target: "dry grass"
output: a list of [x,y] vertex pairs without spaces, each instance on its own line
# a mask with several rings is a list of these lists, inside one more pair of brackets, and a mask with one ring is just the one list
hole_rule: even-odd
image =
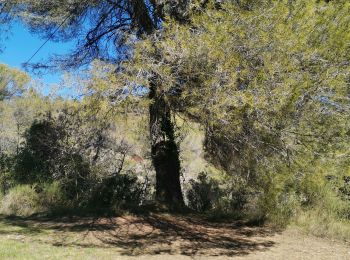
[[346,245],[306,236],[294,231],[278,231],[268,227],[248,226],[238,222],[230,223],[215,223],[206,221],[196,216],[177,216],[162,214],[152,214],[139,216],[125,216],[109,218],[80,218],[76,217],[55,219],[43,218],[14,218],[0,217],[0,259],[117,259],[121,258],[154,259],[182,259],[201,258],[227,259],[232,257],[239,259],[329,259],[333,257],[346,257],[350,250]]
[[301,212],[294,220],[292,224],[293,227],[303,232],[303,233],[319,237],[323,237],[334,240],[341,240],[349,242],[350,240],[350,220],[341,219],[335,216],[324,211],[316,210],[311,210],[309,211]]

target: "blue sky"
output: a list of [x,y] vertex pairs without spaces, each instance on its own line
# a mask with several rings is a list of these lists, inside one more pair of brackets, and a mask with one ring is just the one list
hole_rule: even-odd
[[[36,35],[32,34],[27,30],[23,24],[18,22],[13,24],[11,28],[11,32],[6,40],[1,40],[1,44],[5,47],[3,52],[0,55],[0,63],[4,63],[9,65],[23,70],[22,66],[21,68],[22,63],[26,62],[34,53],[45,41],[45,39],[41,39]],[[73,43],[57,43],[49,41],[40,51],[33,59],[32,62],[36,62],[44,60],[48,58],[52,54],[64,54],[68,52],[74,46]],[[40,77],[36,75],[30,74],[35,79],[41,79],[48,88],[50,84],[60,83],[61,74],[59,73],[51,74],[46,74]]]

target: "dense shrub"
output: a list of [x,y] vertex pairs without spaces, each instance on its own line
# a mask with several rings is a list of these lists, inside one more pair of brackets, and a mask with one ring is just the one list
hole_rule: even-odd
[[[65,188],[74,190],[76,193],[83,188],[77,186],[81,186],[89,173],[89,166],[77,148],[81,144],[76,140],[77,136],[73,138],[71,132],[63,126],[66,122],[60,117],[55,118],[48,114],[45,118],[39,121],[34,121],[29,129],[25,132],[25,142],[16,159],[14,177],[17,183],[29,184],[38,183],[44,183],[51,182],[55,180],[62,180],[65,184]],[[72,197],[78,194],[70,194]]]
[[197,180],[190,179],[190,187],[187,192],[188,206],[192,209],[199,212],[204,212],[213,209],[219,200],[220,194],[219,182],[209,177],[206,173],[202,172],[199,175]]
[[125,174],[120,174],[113,176],[106,177],[103,179],[92,188],[92,191],[88,198],[88,207],[93,208],[107,208],[117,210],[123,208],[133,208],[140,205],[144,197],[144,190],[142,184],[140,183],[135,175],[131,173]]
[[341,198],[345,200],[350,202],[350,176],[348,175],[344,175],[346,176],[342,176],[342,180],[339,186],[339,191]]
[[[127,206],[133,207],[140,204],[141,196],[141,185],[137,180],[136,176],[131,173],[126,173],[123,168],[127,152],[129,148],[128,144],[124,142],[119,143],[111,139],[110,126],[106,124],[95,124],[72,108],[73,109],[61,111],[57,116],[49,113],[40,120],[34,121],[31,126],[25,133],[25,140],[16,159],[15,166],[12,175],[15,184],[24,184],[35,185],[42,198],[46,190],[50,192],[56,190],[58,195],[63,194],[64,199],[76,208],[115,208]],[[45,208],[50,209],[57,206],[46,200]],[[51,182],[50,186],[44,186]]]
[[12,173],[13,173],[12,169],[14,164],[15,159],[14,156],[9,156],[4,154],[0,152],[0,195],[2,192],[2,194],[10,188],[11,184],[13,181]]
[[63,137],[63,133],[54,124],[50,118],[46,120],[38,121],[34,121],[29,129],[25,132],[25,143],[18,155],[15,170],[15,178],[18,183],[25,183],[46,182],[52,180],[52,173],[55,167],[53,159],[58,157],[60,150],[59,140]]
[[133,209],[140,205],[144,197],[144,188],[135,175],[131,174],[122,174],[99,180],[95,179],[96,182],[90,181],[85,193],[76,198],[70,198],[70,194],[67,193],[62,183],[55,181],[51,183],[43,183],[28,185],[18,185],[9,190],[6,194],[0,193],[0,214],[22,216],[29,216],[38,213],[56,213],[65,212],[73,210],[98,210],[117,211],[123,209]]
[[18,185],[9,190],[2,198],[0,195],[0,210],[1,214],[23,216],[27,216],[38,213],[46,213],[69,209],[72,205],[72,204],[63,193],[61,188],[58,182],[54,182],[49,184]]
[[34,188],[28,185],[19,185],[9,190],[9,191],[3,198],[0,205],[0,212],[7,215],[28,216],[41,211],[42,209],[39,204],[39,197],[38,193],[34,189]]
[[72,208],[73,204],[71,200],[69,200],[67,196],[64,192],[60,183],[56,181],[55,182],[42,184],[38,185],[34,185],[34,188],[38,194],[39,198],[38,197],[38,202],[39,208],[41,208],[47,212],[54,212],[62,210],[67,210],[71,208]]

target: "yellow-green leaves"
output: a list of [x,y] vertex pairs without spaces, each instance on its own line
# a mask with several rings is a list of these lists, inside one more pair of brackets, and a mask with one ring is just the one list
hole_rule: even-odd
[[[320,148],[323,142],[332,148],[333,136],[342,135],[343,150],[347,141],[345,133],[349,126],[344,118],[350,118],[344,112],[349,110],[349,74],[350,26],[349,3],[345,1],[312,1],[300,0],[292,1],[282,0],[280,1],[240,1],[240,4],[223,4],[221,10],[210,6],[201,12],[193,12],[192,23],[183,26],[168,20],[162,30],[148,40],[139,42],[136,46],[134,59],[128,63],[128,67],[143,71],[144,86],[148,85],[148,77],[156,74],[159,81],[159,87],[165,94],[173,109],[188,115],[207,127],[207,151],[214,163],[219,162],[226,170],[240,172],[250,176],[269,170],[277,171],[275,165],[296,163],[304,153],[303,160],[309,161],[327,149]],[[335,124],[345,131],[334,131]],[[307,150],[304,145],[310,146]]]
[[30,79],[30,77],[25,73],[16,69],[9,68],[7,65],[1,64],[0,65],[0,101],[4,99],[9,98],[14,95],[19,94],[24,90],[25,86],[29,83]]

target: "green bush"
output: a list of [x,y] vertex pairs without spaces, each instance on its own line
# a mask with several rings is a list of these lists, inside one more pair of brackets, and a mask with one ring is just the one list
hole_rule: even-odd
[[188,206],[192,209],[198,212],[204,212],[208,211],[212,209],[216,206],[221,195],[221,191],[220,190],[218,181],[211,178],[206,173],[202,172],[199,175],[197,180],[190,179],[190,187],[187,193]]
[[73,205],[66,198],[58,182],[54,182],[50,184],[18,185],[11,189],[4,195],[1,197],[0,195],[0,213],[5,215],[28,216],[38,213],[47,213],[70,208]]
[[39,197],[38,193],[34,189],[34,188],[29,185],[18,185],[10,190],[2,199],[0,207],[0,213],[7,215],[27,216],[43,211],[39,204]]
[[62,210],[66,210],[72,207],[73,203],[69,200],[67,198],[59,182],[53,182],[53,183],[38,185],[36,188],[39,197],[38,199],[38,203],[42,209],[43,209],[48,212],[53,212]]
[[6,155],[0,152],[0,193],[5,193],[13,183],[13,178],[12,173],[13,175],[13,170],[12,170],[15,159],[15,157]]
[[43,183],[28,185],[18,185],[11,189],[4,195],[0,195],[0,214],[23,216],[29,216],[38,213],[60,213],[69,211],[73,209],[86,210],[107,210],[134,209],[142,203],[144,192],[144,188],[138,180],[136,176],[131,174],[122,174],[112,177],[106,177],[99,181],[90,179],[85,193],[76,198],[71,198],[69,193],[67,194],[64,184],[57,181],[50,183]]
[[4,194],[8,189],[10,185],[11,181],[10,182],[11,177],[10,173],[3,171],[2,173],[0,170],[0,194]]
[[257,212],[250,212],[249,217],[262,220],[267,221],[272,224],[279,226],[286,226],[289,222],[291,218],[295,216],[300,208],[300,200],[296,193],[292,191],[290,192],[280,191],[282,192],[278,192],[271,190],[263,194],[258,198],[257,205]]
[[127,174],[121,174],[114,176],[106,177],[96,185],[92,187],[92,191],[88,198],[88,207],[93,208],[100,208],[116,210],[128,208],[134,208],[140,205],[142,201],[144,193],[143,187],[135,175],[129,173]]

